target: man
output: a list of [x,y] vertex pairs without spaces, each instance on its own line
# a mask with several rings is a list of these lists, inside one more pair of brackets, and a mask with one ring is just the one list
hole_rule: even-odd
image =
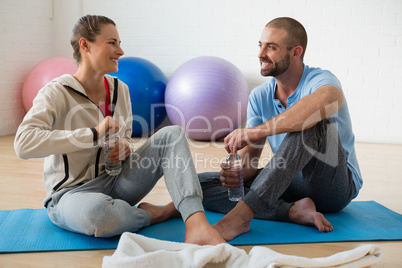
[[[358,193],[362,185],[362,180],[354,148],[354,140],[348,108],[340,83],[336,77],[328,71],[309,67],[303,63],[307,42],[307,35],[303,26],[297,21],[291,18],[276,18],[267,24],[263,30],[259,43],[260,49],[258,56],[261,64],[261,75],[269,77],[268,81],[254,89],[250,94],[247,115],[247,128],[237,129],[228,135],[224,140],[226,152],[239,153],[243,160],[243,174],[245,189],[245,198],[237,203],[228,200],[227,191],[237,180],[236,173],[230,172],[226,164],[221,164],[221,173],[201,173],[199,177],[203,190],[205,207],[209,209],[227,214],[214,226],[227,241],[249,231],[250,221],[254,218],[282,221],[288,221],[299,224],[315,226],[320,232],[330,232],[334,228],[321,212],[336,212],[344,208]],[[258,162],[267,139],[275,155],[263,169],[258,169]]]

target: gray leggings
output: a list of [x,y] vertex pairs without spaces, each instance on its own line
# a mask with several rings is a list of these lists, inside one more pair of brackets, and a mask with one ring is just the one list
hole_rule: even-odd
[[[346,156],[340,140],[336,126],[332,119],[325,119],[314,126],[301,132],[288,133],[277,151],[266,167],[260,169],[255,177],[245,183],[245,195],[244,202],[256,213],[255,217],[268,220],[289,221],[289,210],[295,201],[308,197],[313,200],[319,212],[337,212],[344,208],[355,197],[355,187],[351,172],[347,166]],[[211,210],[227,214],[237,204],[228,200],[226,188],[222,186],[217,171],[198,174],[204,197],[203,203],[205,207]]]
[[134,232],[150,224],[151,217],[145,210],[134,207],[138,202],[150,192],[160,178],[164,175],[167,188],[177,209],[185,220],[192,214],[199,211],[203,211],[201,190],[185,133],[180,127],[171,126],[161,129],[156,133],[142,146],[123,162],[122,172],[117,176],[110,176],[105,173],[98,177],[82,185],[63,189],[53,195],[47,207],[49,217],[54,224],[64,229],[76,232],[99,237],[108,237],[120,234],[126,231]]

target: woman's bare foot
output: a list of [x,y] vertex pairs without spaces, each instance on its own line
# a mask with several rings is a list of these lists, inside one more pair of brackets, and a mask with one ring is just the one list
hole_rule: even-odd
[[250,223],[253,218],[255,214],[253,210],[243,201],[239,201],[237,205],[227,214],[219,221],[213,226],[222,236],[226,241],[229,241],[240,235],[249,231],[250,229]]
[[151,225],[154,224],[162,222],[174,217],[180,217],[181,215],[176,209],[172,201],[171,203],[170,203],[164,206],[159,206],[144,202],[144,203],[139,204],[138,207],[139,208],[143,209],[149,213],[151,217]]
[[193,214],[185,220],[186,230],[185,238],[184,243],[190,243],[200,245],[215,245],[223,243],[227,243],[218,232],[208,222],[204,212],[199,211]]
[[330,222],[320,213],[316,211],[315,203],[309,198],[304,198],[294,203],[294,205],[290,208],[289,213],[289,218],[291,222],[303,225],[313,225],[321,232],[330,232],[334,229]]

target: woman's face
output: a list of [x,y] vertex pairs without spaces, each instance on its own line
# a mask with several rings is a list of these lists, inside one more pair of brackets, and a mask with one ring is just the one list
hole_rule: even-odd
[[104,73],[117,72],[118,70],[118,61],[121,56],[124,55],[124,51],[121,49],[120,44],[121,43],[118,32],[115,26],[111,24],[107,24],[102,26],[100,34],[96,38],[95,42],[88,42],[88,46],[89,48],[85,58],[87,59],[94,70]]

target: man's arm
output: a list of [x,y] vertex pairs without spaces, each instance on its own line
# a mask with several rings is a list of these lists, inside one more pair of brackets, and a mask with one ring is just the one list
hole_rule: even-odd
[[285,133],[302,131],[302,130],[310,128],[320,121],[328,117],[337,112],[342,107],[344,100],[342,92],[337,87],[330,85],[326,85],[319,88],[313,93],[303,98],[292,107],[279,115],[254,128],[261,131],[265,137]]
[[251,143],[253,143],[266,137],[278,134],[301,131],[310,128],[320,121],[339,111],[338,110],[343,106],[344,98],[341,90],[334,86],[330,85],[324,85],[316,90],[315,92],[303,98],[290,108],[277,116],[255,127],[244,129],[238,129],[229,134],[225,139],[225,149],[229,152],[235,152]]

